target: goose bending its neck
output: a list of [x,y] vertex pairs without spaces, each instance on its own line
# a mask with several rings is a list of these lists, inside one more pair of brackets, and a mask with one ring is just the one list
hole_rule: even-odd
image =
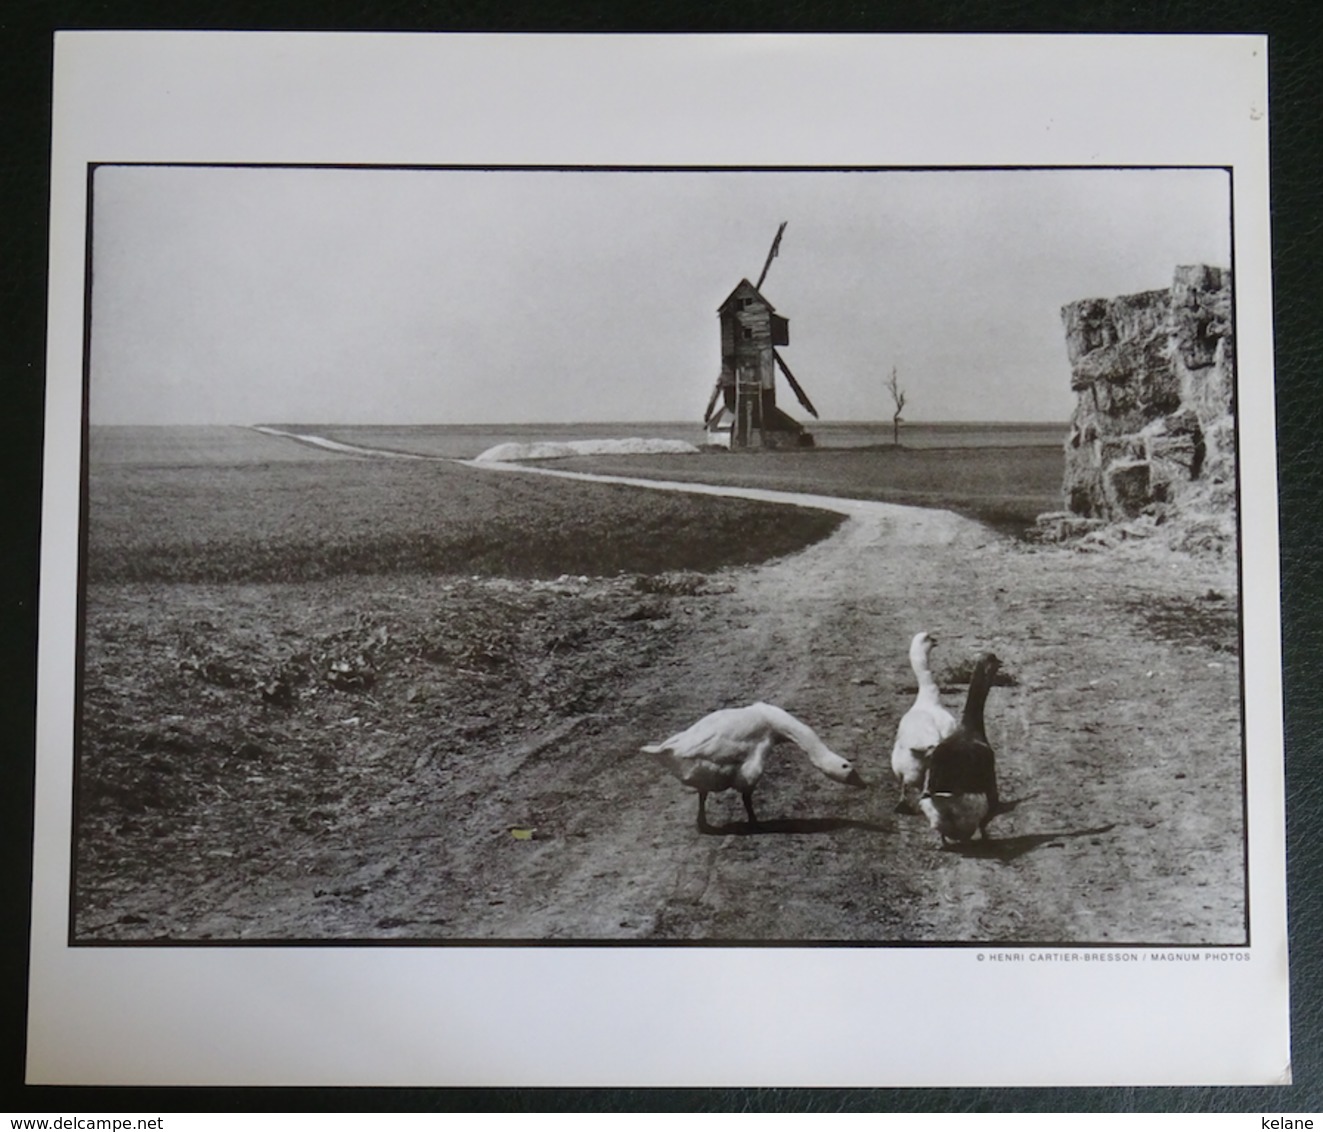
[[800,748],[816,768],[827,777],[847,785],[862,787],[866,784],[848,761],[831,750],[808,725],[777,706],[759,702],[743,707],[717,710],[661,743],[644,746],[640,751],[655,759],[686,786],[699,792],[698,829],[708,831],[705,809],[707,794],[714,791],[738,790],[751,824],[758,825],[751,794],[763,774],[768,753],[779,740],[788,740]]

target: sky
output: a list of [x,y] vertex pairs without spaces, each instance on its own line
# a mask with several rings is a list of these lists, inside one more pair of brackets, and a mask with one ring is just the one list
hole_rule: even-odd
[[[743,276],[756,282],[779,223],[788,227],[761,291],[791,326],[782,354],[825,420],[889,420],[893,409],[885,381],[895,366],[910,421],[1065,421],[1073,405],[1060,310],[1068,302],[1168,287],[1178,264],[1230,265],[1229,176],[1221,170],[564,171],[102,166],[94,172],[89,416],[92,424],[429,424],[700,420],[720,368],[717,308]],[[782,381],[777,402],[801,420],[806,416]]]

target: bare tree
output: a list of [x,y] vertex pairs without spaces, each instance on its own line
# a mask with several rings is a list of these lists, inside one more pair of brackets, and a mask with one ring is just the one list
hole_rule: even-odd
[[903,419],[901,415],[906,401],[906,393],[899,387],[897,369],[893,366],[886,386],[895,404],[895,411],[893,415],[893,444],[899,446],[899,426]]

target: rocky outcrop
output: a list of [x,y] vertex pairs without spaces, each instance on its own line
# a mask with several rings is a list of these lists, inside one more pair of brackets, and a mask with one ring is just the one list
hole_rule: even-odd
[[1215,266],[1177,267],[1171,289],[1070,303],[1062,311],[1073,391],[1078,395],[1065,448],[1064,513],[1044,517],[1042,525],[1066,536],[1100,525],[1149,517],[1158,525],[1178,517],[1213,525],[1228,538],[1234,521],[1235,449],[1234,410],[1235,381],[1230,272]]

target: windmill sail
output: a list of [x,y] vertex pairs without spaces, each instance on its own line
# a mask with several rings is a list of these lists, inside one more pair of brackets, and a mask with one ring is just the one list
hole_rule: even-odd
[[788,222],[782,222],[779,227],[761,273],[755,286],[756,289],[760,289],[766,277],[772,261],[779,253],[779,247],[781,239]]
[[719,377],[706,409],[703,420],[705,425],[711,422],[714,414],[714,409],[722,392],[722,385]]
[[802,406],[815,418],[819,417],[818,412],[777,350],[773,350],[773,358],[783,373]]

